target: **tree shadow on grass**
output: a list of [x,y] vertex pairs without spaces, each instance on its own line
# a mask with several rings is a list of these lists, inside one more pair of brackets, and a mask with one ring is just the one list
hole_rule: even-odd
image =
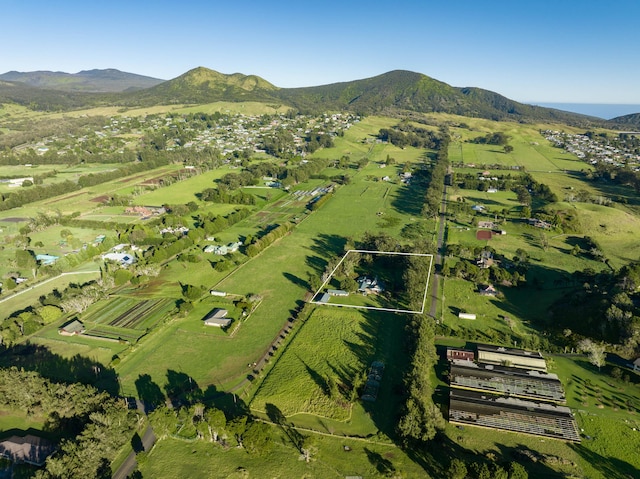
[[144,408],[144,412],[147,414],[165,402],[165,396],[161,389],[152,379],[150,375],[146,374],[142,374],[136,379],[135,384],[138,396],[138,398],[142,401]]
[[364,450],[370,463],[374,466],[379,473],[384,475],[389,476],[395,472],[395,468],[390,460],[385,458],[380,454],[365,447]]
[[27,341],[23,344],[17,345],[3,352],[0,356],[0,367],[9,367],[13,366],[38,373],[44,377],[54,381],[68,383],[79,383],[91,385],[114,396],[119,393],[119,385],[116,373],[112,368],[90,358],[77,354],[69,358],[64,357],[54,353],[46,346],[34,344]]
[[179,407],[183,405],[187,405],[202,401],[204,396],[203,392],[195,380],[184,372],[179,372],[172,370],[167,370],[167,383],[165,386],[166,397],[171,401],[173,407]]
[[409,184],[396,189],[390,203],[393,208],[399,213],[415,216],[421,216],[426,191],[429,185],[427,175],[421,174],[414,174],[414,176]]
[[296,354],[296,358],[303,364],[309,375],[316,384],[322,391],[327,392],[328,390],[328,385],[326,379],[316,371],[312,368],[301,358]]
[[609,479],[623,479],[640,477],[640,470],[627,462],[617,458],[603,456],[589,449],[581,444],[570,444],[569,447],[579,454],[588,463],[597,470],[601,472],[603,476]]
[[323,257],[342,256],[346,245],[348,241],[348,238],[339,235],[327,234],[322,233],[315,237],[313,245],[309,248]]
[[294,428],[290,427],[283,413],[279,409],[278,407],[268,402],[265,406],[267,416],[274,424],[278,425],[287,438],[288,438],[297,450],[301,450],[304,444],[306,437]]
[[297,276],[287,272],[283,272],[283,276],[297,286],[298,286],[306,290],[310,290],[310,286],[308,282],[302,279]]

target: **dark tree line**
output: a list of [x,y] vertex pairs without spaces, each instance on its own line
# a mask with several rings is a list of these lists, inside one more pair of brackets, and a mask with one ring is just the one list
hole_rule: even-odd
[[133,433],[135,422],[134,412],[128,410],[125,404],[103,392],[98,392],[95,388],[75,383],[67,384],[52,382],[36,373],[12,368],[0,370],[0,404],[5,407],[25,411],[29,414],[44,416],[47,429],[63,436],[59,451],[47,459],[45,466],[34,475],[39,479],[60,479],[69,477],[90,479],[111,477],[110,465],[116,455],[129,441]]

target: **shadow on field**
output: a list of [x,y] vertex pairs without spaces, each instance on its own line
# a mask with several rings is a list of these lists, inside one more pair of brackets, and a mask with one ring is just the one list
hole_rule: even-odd
[[306,290],[310,290],[310,286],[308,282],[300,278],[299,277],[287,272],[283,272],[283,276],[290,281],[295,285],[300,287]]
[[54,381],[68,383],[80,383],[90,385],[116,396],[119,392],[119,385],[115,371],[111,368],[89,358],[77,354],[69,358],[63,357],[50,351],[48,347],[31,343],[27,342],[8,349],[0,355],[0,367],[9,367],[13,366],[29,371],[35,371],[44,377]]
[[[345,341],[345,345],[359,360],[364,367],[362,371],[354,371],[330,365],[344,384],[352,386],[358,384],[357,377],[362,376],[366,381],[372,361],[382,361],[385,366],[383,376],[377,394],[376,400],[372,402],[363,401],[362,405],[371,418],[378,429],[390,437],[397,437],[396,428],[405,398],[404,378],[409,366],[405,327],[407,318],[403,315],[377,311],[366,310],[361,312],[364,319],[361,323],[361,328],[356,333],[358,341]],[[361,383],[357,396],[361,395],[365,391]]]
[[296,449],[300,451],[304,446],[305,440],[308,438],[302,434],[297,430],[288,424],[284,415],[279,409],[278,407],[270,403],[266,403],[266,413],[268,417],[274,424],[278,425],[284,434],[291,442]]
[[414,216],[421,216],[425,196],[429,183],[425,175],[416,173],[409,184],[397,189],[395,194],[392,199],[390,204],[397,212]]
[[331,258],[342,257],[348,238],[336,235],[321,234],[314,238],[314,242],[310,248],[318,256],[307,256],[306,261],[307,265],[313,268],[318,274],[322,274],[324,272],[328,262],[326,258]]
[[640,471],[632,465],[617,458],[605,457],[587,448],[581,444],[570,444],[569,447],[575,451],[597,470],[601,472],[603,476],[609,479],[623,479],[640,477]]
[[203,391],[194,379],[184,372],[167,370],[166,375],[167,382],[164,386],[164,390],[147,374],[140,375],[135,383],[139,399],[143,402],[145,413],[152,411],[158,406],[169,403],[175,408],[192,405],[196,403],[203,403],[207,405],[212,405],[216,408],[222,410],[228,418],[248,414],[248,406],[235,394],[218,390],[214,385],[210,385]]
[[311,247],[311,250],[324,256],[331,256],[342,255],[348,238],[342,236],[329,234],[321,234],[314,238],[314,243]]
[[142,374],[136,379],[135,384],[138,395],[138,397],[144,406],[144,412],[147,414],[165,402],[165,396],[161,389],[152,379],[150,375],[146,374]]

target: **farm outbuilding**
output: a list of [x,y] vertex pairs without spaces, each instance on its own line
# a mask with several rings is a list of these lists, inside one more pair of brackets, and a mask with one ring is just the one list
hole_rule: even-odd
[[479,362],[500,365],[505,365],[525,369],[541,371],[547,371],[546,361],[542,355],[538,352],[528,351],[520,349],[515,349],[489,345],[478,344],[477,347],[478,354],[477,358]]
[[463,349],[451,348],[447,348],[446,353],[446,357],[448,361],[458,360],[465,361],[473,361],[475,358],[475,353],[472,351]]
[[70,336],[82,334],[86,331],[83,323],[76,319],[67,323],[61,327],[58,331],[58,333],[64,336]]
[[229,326],[233,320],[231,318],[227,318],[228,310],[220,308],[214,308],[204,319],[204,324],[207,326],[211,326],[223,328]]

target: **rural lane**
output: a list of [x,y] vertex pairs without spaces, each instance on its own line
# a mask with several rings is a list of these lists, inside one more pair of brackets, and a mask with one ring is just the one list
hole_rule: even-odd
[[439,226],[437,238],[437,243],[435,263],[435,273],[433,276],[432,289],[431,287],[432,295],[430,310],[430,316],[435,319],[437,314],[438,289],[440,277],[439,270],[440,272],[443,260],[444,244],[444,233],[446,221],[446,210],[447,188],[446,183],[443,190],[442,201],[439,217]]
[[[112,479],[126,479],[135,469],[137,465],[135,452],[132,451],[121,465],[116,472],[112,474]],[[156,438],[151,427],[148,426],[141,440],[145,452],[148,452],[153,446],[155,444]]]

